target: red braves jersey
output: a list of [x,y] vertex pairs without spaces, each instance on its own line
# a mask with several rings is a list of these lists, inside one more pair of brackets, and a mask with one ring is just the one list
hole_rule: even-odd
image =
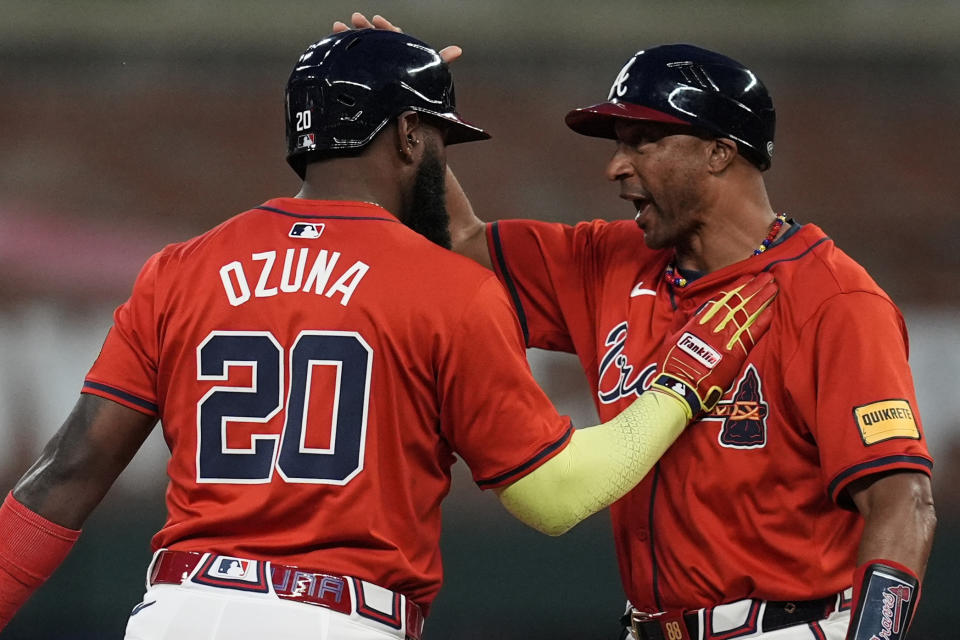
[[500,284],[490,271],[433,244],[375,205],[361,203],[276,199],[233,218],[191,241],[169,246],[149,260],[138,277],[131,298],[116,310],[113,326],[82,390],[160,418],[171,455],[168,466],[167,521],[153,539],[153,546],[264,559],[361,578],[405,594],[425,606],[434,598],[442,578],[439,547],[440,503],[448,491],[454,452],[464,458],[481,488],[507,484],[537,467],[565,446],[571,434],[570,420],[560,417],[531,376],[518,323]]
[[690,425],[642,483],[611,507],[621,575],[628,598],[639,610],[694,609],[740,599],[807,600],[835,593],[850,585],[863,523],[844,490],[851,481],[869,474],[898,468],[929,473],[932,463],[923,439],[907,357],[907,333],[900,312],[864,271],[814,225],[795,226],[770,250],[694,280],[684,288],[673,288],[662,276],[673,252],[647,249],[640,229],[631,221],[581,223],[575,226],[529,221],[504,221],[488,225],[488,243],[495,269],[511,295],[529,346],[577,353],[593,389],[598,413],[606,421],[627,406],[652,381],[665,337],[679,329],[700,306],[740,276],[772,271],[779,287],[772,324],[717,407],[700,422]]

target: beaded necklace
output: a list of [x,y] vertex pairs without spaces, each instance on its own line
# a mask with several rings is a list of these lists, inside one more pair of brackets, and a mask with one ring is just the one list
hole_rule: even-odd
[[[777,215],[774,221],[772,222],[767,235],[758,247],[753,252],[753,256],[759,255],[765,252],[773,242],[779,233],[786,220],[787,214],[782,213]],[[688,280],[679,274],[675,274],[675,267],[671,264],[665,269],[664,276],[666,281],[674,287],[683,288],[688,284]]]

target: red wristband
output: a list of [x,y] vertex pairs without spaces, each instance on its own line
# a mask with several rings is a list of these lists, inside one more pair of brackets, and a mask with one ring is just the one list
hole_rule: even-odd
[[11,491],[0,508],[0,630],[38,586],[44,582],[61,563],[67,555],[80,535],[80,531],[63,527],[46,519],[28,508],[14,498]]
[[918,603],[921,590],[919,578],[910,568],[894,561],[883,559],[874,559],[860,565],[854,574],[851,619],[846,640],[870,640],[877,637],[886,640],[901,640],[905,638]]

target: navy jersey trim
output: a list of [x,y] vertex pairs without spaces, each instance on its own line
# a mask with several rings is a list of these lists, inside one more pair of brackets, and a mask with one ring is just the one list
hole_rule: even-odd
[[792,218],[788,218],[786,221],[791,225],[784,234],[773,242],[768,249],[778,246],[784,242],[800,230],[805,225],[797,222]]
[[931,460],[921,456],[897,455],[890,455],[882,458],[859,464],[845,470],[835,477],[828,487],[828,494],[836,501],[838,497],[836,494],[844,482],[852,476],[861,474],[864,471],[892,465],[914,465],[923,467],[928,470],[932,470],[933,464]]
[[764,267],[760,272],[761,273],[769,271],[776,264],[783,262],[799,260],[823,243],[829,240],[830,238],[825,236],[810,246],[798,255],[792,257],[779,259],[771,262]]
[[560,438],[543,449],[531,459],[517,467],[492,478],[477,481],[476,484],[481,488],[493,486],[500,484],[514,476],[518,475],[535,465],[562,447],[569,439],[573,431],[573,427],[571,423]]
[[83,385],[83,389],[92,389],[108,393],[118,398],[156,414],[158,413],[158,406],[155,404],[119,389],[101,383],[85,380]]
[[510,273],[507,267],[503,253],[498,221],[490,222],[494,246],[494,250],[503,280],[512,299],[516,313],[522,329],[525,345],[529,345],[530,341],[529,330],[527,324],[527,319],[516,286]]
[[671,306],[673,311],[677,311],[678,307],[675,296],[674,288],[672,284],[668,282],[667,289],[669,294],[669,298]]
[[648,536],[651,556],[652,578],[651,582],[654,599],[655,604],[658,610],[663,610],[658,582],[659,576],[659,569],[656,556],[654,525],[655,502],[659,481],[659,462],[654,466],[654,475],[652,481],[648,525]]
[[809,623],[809,627],[816,640],[827,640],[824,632],[820,626],[819,621]]
[[350,220],[358,220],[381,221],[399,223],[399,220],[385,217],[369,216],[356,216],[324,215],[321,216],[300,214],[286,211],[272,207],[264,206],[259,206],[255,209],[272,212],[298,219],[327,219]]

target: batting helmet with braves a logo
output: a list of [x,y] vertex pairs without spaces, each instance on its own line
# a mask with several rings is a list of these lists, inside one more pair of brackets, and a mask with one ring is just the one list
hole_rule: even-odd
[[764,85],[755,74],[742,64],[726,56],[688,44],[670,44],[639,51],[622,67],[610,90],[607,101],[571,111],[566,117],[566,123],[575,131],[584,135],[616,139],[613,123],[618,119],[648,120],[694,126],[714,136],[728,138],[736,142],[740,153],[762,171],[770,166],[773,150],[775,115],[773,103]]

